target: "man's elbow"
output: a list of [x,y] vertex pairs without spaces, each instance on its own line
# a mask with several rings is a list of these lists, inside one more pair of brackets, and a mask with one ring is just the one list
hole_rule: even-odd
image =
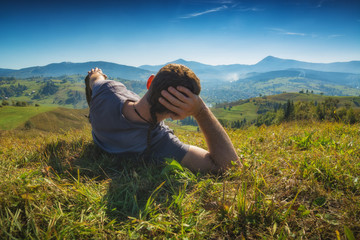
[[226,160],[220,161],[216,161],[211,157],[210,157],[212,161],[216,167],[216,172],[220,173],[224,173],[225,172],[231,168],[242,168],[242,163],[241,165],[240,158],[236,155],[234,156],[225,159],[228,159]]

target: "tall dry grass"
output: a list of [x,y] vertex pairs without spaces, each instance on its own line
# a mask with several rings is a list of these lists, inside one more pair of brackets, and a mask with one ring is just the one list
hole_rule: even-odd
[[[120,158],[105,153],[93,144],[89,128],[61,133],[48,133],[9,131],[1,133],[0,150],[0,239],[165,239],[330,239],[360,239],[360,126],[340,123],[316,123],[294,122],[268,127],[252,127],[241,130],[227,130],[244,165],[243,169],[231,169],[222,176],[204,175],[189,172],[174,161],[169,161],[163,165],[155,165],[130,158]],[[176,134],[186,143],[206,147],[204,139],[200,133],[175,129]]]

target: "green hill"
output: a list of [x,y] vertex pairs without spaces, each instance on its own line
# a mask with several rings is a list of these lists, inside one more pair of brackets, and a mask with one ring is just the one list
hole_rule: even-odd
[[360,107],[360,96],[331,96],[318,94],[304,93],[284,93],[280,94],[267,96],[264,98],[270,101],[286,102],[288,100],[293,100],[294,102],[299,101],[310,101],[315,102],[315,101],[319,102],[323,101],[327,98],[332,97],[330,98],[338,99],[339,101],[340,106],[344,106],[346,103],[350,103],[353,107]]
[[[69,108],[82,109],[88,107],[85,95],[85,87],[84,80],[85,76],[79,75],[69,75],[71,76],[51,77],[35,77],[23,79],[10,78],[6,77],[0,77],[0,99],[8,101],[10,103],[20,101],[24,101],[32,105],[37,104],[51,106],[60,106]],[[145,82],[141,81],[134,81],[118,78],[114,78],[115,81],[120,81],[130,90],[135,92],[140,95],[143,95],[146,90]]]
[[36,107],[32,106],[24,107],[4,106],[0,108],[0,130],[23,129],[41,131],[56,132],[61,131],[68,130],[72,128],[78,129],[83,127],[89,124],[88,119],[85,115],[88,115],[88,109],[73,109],[54,107],[48,107],[44,106]]
[[214,107],[212,109],[213,112],[218,119],[222,119],[228,121],[234,121],[246,119],[247,122],[251,122],[257,119],[258,116],[265,113],[269,111],[273,111],[276,106],[280,104],[285,105],[289,99],[295,103],[300,102],[308,102],[314,104],[318,104],[323,103],[326,99],[331,98],[338,101],[337,108],[343,108],[348,106],[358,111],[360,110],[360,97],[352,96],[327,96],[318,94],[304,93],[283,93],[281,94],[252,98],[244,100],[239,100],[234,102],[218,104]]
[[24,124],[26,121],[35,116],[44,112],[52,111],[53,110],[57,108],[55,107],[19,107],[9,106],[5,106],[0,108],[0,130],[8,130],[13,129],[19,126]]
[[146,80],[152,73],[146,70],[130,66],[122,65],[114,63],[101,61],[95,61],[91,62],[77,63],[67,62],[55,63],[49,64],[45,66],[38,66],[20,69],[18,70],[4,69],[0,69],[0,76],[8,76],[20,78],[26,78],[38,76],[43,77],[59,77],[65,75],[82,75],[87,73],[91,69],[97,67],[101,69],[106,72],[109,77],[119,77],[127,79],[138,80]]
[[217,118],[220,119],[225,119],[229,121],[234,121],[238,120],[247,119],[247,121],[251,121],[256,119],[258,115],[257,112],[258,107],[256,106],[256,102],[247,101],[243,102],[244,103],[234,105],[230,104],[222,104],[221,103],[222,107],[217,106],[219,107],[212,108],[212,111]]
[[30,104],[34,104],[58,106],[73,108],[85,108],[87,105],[84,90],[84,76],[64,76],[60,78],[48,77],[49,78],[37,77],[26,79],[5,78],[4,80],[0,81],[0,97],[4,100],[8,99],[9,102],[24,101]]
[[[42,113],[35,116],[27,120],[30,121],[33,129],[44,131],[55,132],[62,131],[66,131],[70,129],[80,129],[86,126],[90,125],[89,121],[87,117],[89,110],[87,109],[75,109],[59,108],[54,109],[54,110]],[[20,128],[24,128],[21,125]]]

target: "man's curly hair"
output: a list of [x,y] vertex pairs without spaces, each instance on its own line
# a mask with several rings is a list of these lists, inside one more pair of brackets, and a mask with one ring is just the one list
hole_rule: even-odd
[[[183,65],[177,64],[168,64],[159,70],[152,82],[149,89],[149,93],[147,99],[151,107],[150,112],[155,115],[157,113],[164,113],[171,112],[158,101],[161,96],[161,90],[167,90],[171,86],[175,88],[178,86],[182,86],[188,88],[192,92],[197,95],[199,95],[201,90],[200,80],[191,69]],[[152,116],[152,120],[156,123],[156,119]]]

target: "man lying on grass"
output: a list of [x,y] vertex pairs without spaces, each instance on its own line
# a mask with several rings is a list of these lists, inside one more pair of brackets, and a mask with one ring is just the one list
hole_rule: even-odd
[[[162,161],[166,158],[173,158],[192,171],[211,172],[221,172],[232,166],[232,161],[241,166],[234,148],[228,135],[212,113],[199,96],[201,88],[199,79],[189,68],[178,64],[169,64],[162,68],[156,75],[149,78],[147,86],[149,90],[142,98],[127,89],[122,83],[109,80],[102,70],[97,68],[91,70],[85,79],[87,100],[90,108],[90,120],[92,127],[92,134],[95,143],[107,152],[115,154],[134,154],[147,160]],[[209,151],[194,146],[183,144],[163,122],[167,117],[174,120],[183,119],[192,115],[196,120],[206,139]]]

